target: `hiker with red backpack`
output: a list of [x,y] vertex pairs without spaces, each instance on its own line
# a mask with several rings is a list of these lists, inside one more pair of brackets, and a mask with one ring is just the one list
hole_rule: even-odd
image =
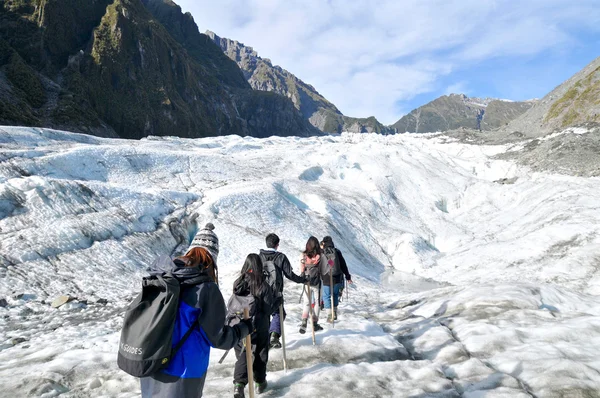
[[340,250],[335,247],[331,236],[325,236],[321,242],[322,252],[322,256],[325,261],[321,261],[321,277],[323,285],[323,298],[324,306],[328,313],[327,322],[332,323],[337,319],[337,309],[339,302],[340,291],[344,286],[343,276],[349,285],[353,283],[344,258]]
[[[228,312],[227,321],[229,325],[234,325],[241,321],[244,308],[248,310],[249,316],[255,329],[251,335],[251,349],[254,358],[251,365],[254,380],[259,394],[264,392],[267,387],[266,373],[269,349],[269,336],[270,316],[278,308],[279,298],[266,279],[262,261],[259,255],[253,253],[247,256],[240,274],[233,287],[233,294],[228,304]],[[253,357],[246,355],[247,347],[240,342],[234,347],[237,359],[234,371],[234,398],[244,398],[244,388],[249,381],[247,357]]]
[[309,316],[312,315],[311,320],[313,331],[319,331],[324,329],[318,324],[320,311],[320,289],[321,285],[320,272],[322,257],[321,249],[317,237],[311,236],[307,242],[301,260],[300,270],[302,275],[306,280],[306,285],[303,291],[303,299],[304,303],[302,317],[302,322],[299,331],[302,335],[306,332]]
[[211,347],[222,349],[232,348],[252,330],[252,321],[244,320],[234,326],[225,326],[226,310],[224,301],[216,281],[217,259],[219,247],[213,224],[208,224],[197,233],[185,255],[172,260],[164,256],[161,261],[172,268],[167,272],[156,273],[143,279],[143,290],[129,307],[126,313],[119,347],[118,364],[121,369],[134,376],[141,377],[141,394],[143,398],[201,397],[207,372]]
[[281,334],[281,323],[285,320],[286,314],[284,307],[283,286],[283,276],[295,283],[305,283],[306,279],[303,277],[294,273],[290,263],[286,255],[278,251],[280,239],[275,233],[271,233],[266,236],[266,243],[267,249],[260,249],[260,255],[264,269],[268,276],[269,282],[279,298],[279,303],[272,317],[269,330],[271,338],[270,343],[270,348],[282,348],[280,340]]

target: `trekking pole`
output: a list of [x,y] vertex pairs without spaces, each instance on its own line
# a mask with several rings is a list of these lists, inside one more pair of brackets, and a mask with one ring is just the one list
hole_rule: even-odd
[[[248,381],[249,394],[250,398],[254,398],[254,390],[253,367],[253,358],[251,350],[252,350],[251,345],[251,332],[245,337],[247,369]],[[244,307],[244,319],[249,319],[249,309]]]
[[335,326],[334,313],[335,315],[334,298],[334,292],[333,273],[333,265],[331,269],[330,279],[331,299],[331,314],[332,328],[336,327]]
[[283,305],[281,304],[279,308],[280,320],[281,332],[282,344],[283,352],[282,350],[283,356],[283,362],[284,372],[287,372],[287,368],[286,349],[285,341],[284,324],[284,316]]
[[230,349],[228,349],[221,358],[218,362],[219,364],[223,364],[222,363],[225,359],[229,353],[230,351]]
[[312,333],[312,337],[313,345],[317,345],[316,344],[315,330],[313,313],[312,302],[312,295],[310,285],[311,284],[307,284],[307,291],[309,307],[309,315],[311,319]]
[[345,280],[346,295],[347,295],[346,301],[348,304],[349,298],[349,285],[347,281],[348,280]]
[[299,301],[299,305],[302,301],[302,298],[304,294],[306,289],[306,285],[303,285],[303,290],[300,296]]

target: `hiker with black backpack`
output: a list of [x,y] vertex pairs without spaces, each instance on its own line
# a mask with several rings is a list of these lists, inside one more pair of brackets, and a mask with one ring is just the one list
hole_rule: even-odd
[[[286,314],[284,307],[283,290],[283,276],[295,283],[305,283],[305,278],[294,273],[290,263],[286,255],[278,251],[280,239],[275,233],[271,233],[266,236],[266,243],[267,249],[260,249],[260,256],[263,262],[263,266],[268,276],[269,283],[276,293],[279,299],[278,306],[273,314],[269,330],[271,338],[270,343],[270,348],[282,348],[280,340],[281,334],[281,323],[285,320]],[[282,320],[281,312],[284,315]]]
[[121,369],[134,376],[141,377],[141,392],[143,398],[157,397],[168,398],[178,397],[187,398],[201,397],[206,377],[211,347],[222,349],[230,349],[251,332],[253,323],[249,320],[243,320],[233,327],[225,325],[226,311],[224,300],[216,283],[217,256],[219,251],[218,239],[210,222],[195,237],[186,254],[171,261],[167,256],[158,260],[165,266],[171,266],[170,271],[157,273],[143,279],[143,290],[129,307],[126,313],[119,347],[118,364]]
[[303,299],[304,303],[302,317],[302,322],[299,331],[303,335],[306,331],[309,315],[311,315],[312,330],[317,332],[324,329],[318,324],[320,311],[319,303],[321,299],[320,294],[321,287],[320,270],[321,259],[322,255],[318,239],[312,235],[306,243],[305,250],[302,255],[300,268],[301,274],[306,280],[306,285],[303,291]]
[[[251,365],[254,380],[259,394],[264,392],[267,387],[266,373],[269,349],[269,334],[270,316],[278,306],[279,299],[267,280],[262,261],[259,255],[253,253],[247,256],[240,274],[233,287],[233,294],[228,303],[228,312],[227,321],[229,325],[234,325],[242,320],[243,309],[247,308],[255,330],[251,335],[251,350],[255,356]],[[248,365],[245,345],[240,342],[235,346],[236,360],[234,372],[234,398],[244,398],[244,388],[249,382]]]
[[353,283],[344,258],[340,250],[335,247],[331,236],[325,236],[322,241],[321,245],[323,252],[323,257],[325,261],[321,262],[321,277],[323,284],[323,296],[324,306],[328,313],[327,323],[334,323],[337,318],[337,310],[339,302],[339,298],[340,292],[344,285],[343,276],[349,285]]

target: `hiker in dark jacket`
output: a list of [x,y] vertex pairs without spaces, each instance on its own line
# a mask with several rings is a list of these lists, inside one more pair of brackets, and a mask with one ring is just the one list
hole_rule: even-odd
[[[251,336],[252,349],[254,356],[252,367],[258,393],[264,392],[267,386],[266,374],[269,348],[269,333],[270,317],[278,303],[276,294],[266,280],[263,271],[263,266],[260,256],[256,254],[249,254],[246,259],[239,278],[235,282],[233,288],[234,296],[248,297],[250,295],[254,297],[254,307],[251,311],[251,319],[254,326],[254,331]],[[237,359],[234,371],[234,398],[244,398],[244,389],[248,381],[248,373],[245,346],[240,342],[234,347]],[[232,314],[232,308],[229,308],[229,313]]]
[[173,347],[181,339],[193,324],[197,322],[197,327],[191,334],[166,367],[150,377],[141,378],[141,390],[143,398],[157,397],[164,398],[194,398],[201,397],[206,377],[211,347],[222,349],[231,349],[252,330],[251,321],[244,321],[232,327],[224,326],[226,317],[226,307],[220,291],[216,283],[210,281],[194,285],[194,280],[214,280],[216,273],[216,260],[218,253],[218,239],[214,233],[212,224],[207,224],[206,228],[198,232],[186,254],[174,260],[174,268],[170,271],[180,280],[182,285],[191,285],[182,291],[178,312],[173,333]]
[[[344,258],[340,250],[335,247],[331,236],[325,236],[321,243],[323,254],[323,260],[321,264],[321,276],[323,284],[323,294],[324,306],[328,313],[327,321],[330,323],[337,319],[337,309],[339,302],[340,291],[344,285],[343,276],[349,284],[353,283]],[[331,296],[333,293],[334,308],[331,308]],[[332,283],[331,278],[333,278],[333,292],[331,290]]]
[[[290,263],[286,255],[278,251],[280,240],[276,233],[271,233],[266,236],[266,243],[267,249],[261,249],[260,254],[263,264],[267,261],[272,260],[279,275],[279,279],[283,281],[283,276],[295,283],[305,283],[305,278],[294,273]],[[276,293],[277,293],[280,299],[272,318],[269,330],[271,338],[270,343],[271,348],[281,348],[280,338],[281,334],[281,322],[279,310],[279,305],[283,306],[283,282]],[[286,314],[285,309],[283,309],[283,315],[285,320]]]

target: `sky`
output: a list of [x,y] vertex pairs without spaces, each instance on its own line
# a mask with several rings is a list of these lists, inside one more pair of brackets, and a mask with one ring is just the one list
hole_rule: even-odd
[[600,8],[595,0],[402,0],[222,0],[217,2],[200,0],[176,0],[185,12],[191,12],[201,32],[211,30],[220,36],[239,41],[254,48],[259,55],[286,69],[314,87],[348,116],[359,117],[375,116],[385,124],[391,124],[413,109],[442,95],[454,92],[473,96],[520,100],[540,98],[600,55]]

